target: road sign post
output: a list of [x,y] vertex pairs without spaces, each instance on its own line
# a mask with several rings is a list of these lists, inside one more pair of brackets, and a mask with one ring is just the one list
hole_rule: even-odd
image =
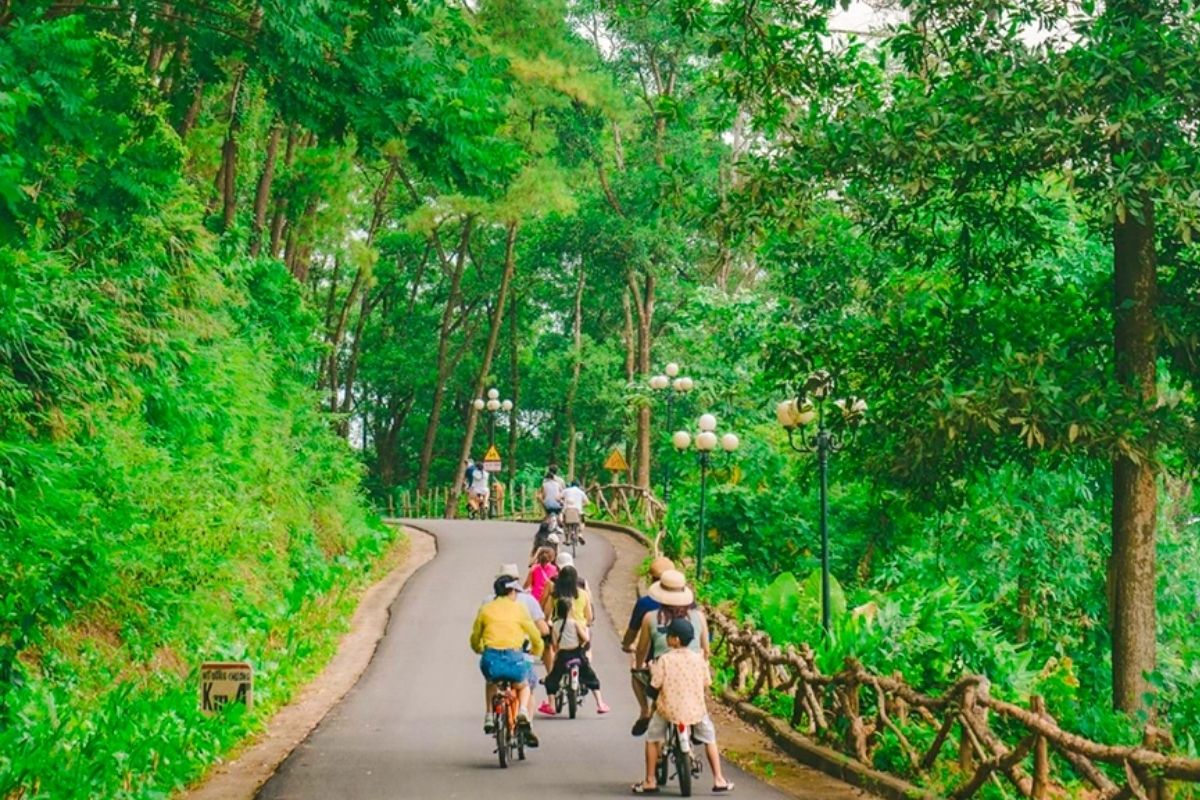
[[202,711],[209,714],[219,713],[226,704],[233,703],[242,703],[248,713],[253,707],[253,669],[251,664],[244,662],[203,662],[200,671],[200,703]]

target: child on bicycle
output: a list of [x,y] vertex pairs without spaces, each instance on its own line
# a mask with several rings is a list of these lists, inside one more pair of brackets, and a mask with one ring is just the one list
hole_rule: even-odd
[[551,626],[551,639],[555,653],[554,664],[544,681],[547,690],[548,700],[539,711],[552,716],[555,712],[549,700],[556,695],[572,661],[578,661],[581,684],[593,692],[596,700],[598,714],[608,713],[611,709],[604,703],[600,690],[600,683],[587,656],[587,648],[590,641],[590,632],[587,625],[579,621],[573,613],[573,600],[567,597],[559,597],[555,603],[555,619]]
[[687,648],[695,636],[694,626],[685,617],[671,620],[667,630],[668,651],[650,663],[650,686],[658,692],[655,711],[646,734],[645,755],[646,778],[632,787],[634,794],[658,793],[655,770],[670,724],[684,724],[690,726],[693,741],[703,744],[714,778],[713,793],[727,793],[733,790],[734,784],[726,780],[722,772],[715,728],[706,708],[706,694],[712,680],[708,664],[702,654]]

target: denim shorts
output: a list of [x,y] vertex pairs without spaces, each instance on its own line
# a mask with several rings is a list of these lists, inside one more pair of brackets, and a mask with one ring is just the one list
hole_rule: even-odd
[[530,673],[530,667],[523,652],[515,649],[505,650],[486,648],[483,653],[480,660],[480,668],[483,675],[488,682],[508,681],[520,683],[528,680]]

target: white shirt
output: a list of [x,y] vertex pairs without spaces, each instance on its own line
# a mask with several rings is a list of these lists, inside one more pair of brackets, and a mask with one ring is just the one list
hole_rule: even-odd
[[477,493],[488,493],[489,489],[490,477],[489,473],[480,467],[477,467],[472,475],[471,489]]
[[556,479],[546,479],[543,484],[543,494],[544,502],[548,504],[560,504],[560,499],[563,493],[563,488],[560,482]]
[[562,491],[562,503],[564,507],[568,507],[575,508],[582,511],[585,505],[588,501],[587,495],[581,488],[571,486]]

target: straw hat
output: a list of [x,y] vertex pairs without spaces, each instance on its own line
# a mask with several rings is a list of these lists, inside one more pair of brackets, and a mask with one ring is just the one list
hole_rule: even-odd
[[670,558],[663,556],[659,556],[652,561],[649,566],[649,573],[652,580],[658,581],[666,571],[675,569],[675,565]]
[[648,592],[649,596],[664,606],[677,607],[684,607],[692,605],[694,601],[694,592],[686,586],[686,578],[683,573],[676,570],[671,569],[665,571],[659,580],[651,585]]

